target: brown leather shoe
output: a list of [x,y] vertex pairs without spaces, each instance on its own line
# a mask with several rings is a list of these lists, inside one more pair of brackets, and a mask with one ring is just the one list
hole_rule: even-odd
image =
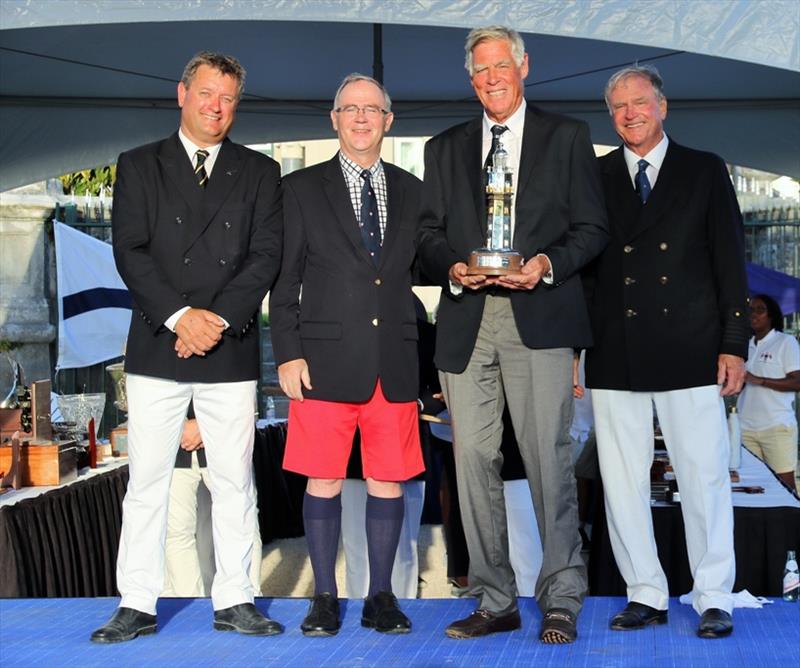
[[494,633],[512,631],[520,628],[521,624],[519,611],[515,610],[504,615],[497,615],[479,607],[467,618],[452,623],[444,630],[447,636],[456,639],[465,639],[481,637]]

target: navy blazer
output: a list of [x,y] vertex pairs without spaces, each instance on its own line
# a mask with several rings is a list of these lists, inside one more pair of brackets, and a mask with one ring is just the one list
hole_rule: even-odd
[[[580,270],[603,249],[609,236],[599,174],[587,127],[584,123],[528,106],[525,119],[516,197],[516,221],[512,245],[526,260],[539,253],[548,254],[554,270],[554,286],[541,283],[533,290],[510,290],[516,324],[523,343],[530,348],[589,347],[591,343],[590,325],[579,274]],[[419,255],[422,272],[443,288],[437,323],[436,365],[441,370],[458,373],[465,369],[477,339],[486,290],[466,290],[456,298],[449,289],[448,270],[455,262],[467,262],[471,251],[486,245],[486,209],[482,170],[482,117],[452,128],[429,140],[425,150],[425,174],[419,236]]]
[[313,390],[302,390],[305,397],[327,401],[361,402],[369,400],[379,378],[385,397],[391,401],[415,401],[418,391],[417,326],[411,290],[420,185],[419,179],[392,165],[384,162],[387,190],[387,223],[379,263],[376,267],[364,246],[337,153],[333,160],[289,174],[284,181],[284,259],[279,277],[270,297],[270,326],[276,364],[304,357],[308,365]]
[[621,147],[599,159],[612,237],[606,249],[586,273],[595,345],[586,355],[586,386],[603,389],[646,391],[664,391],[716,384],[718,354],[725,353],[746,358],[749,333],[742,216],[725,164],[718,156],[684,147],[670,140],[657,180],[645,206],[641,204],[632,184]]
[[[206,188],[201,190],[195,180],[192,164],[176,133],[169,138],[122,153],[118,160],[113,209],[113,249],[118,270],[133,298],[134,308],[127,345],[125,365],[126,372],[186,382],[232,382],[260,378],[258,322],[261,302],[278,273],[282,244],[280,173],[277,163],[261,154],[226,140],[222,144]],[[166,319],[184,306],[209,309],[230,323],[220,343],[205,355],[179,359],[174,349],[176,335],[163,325]]]

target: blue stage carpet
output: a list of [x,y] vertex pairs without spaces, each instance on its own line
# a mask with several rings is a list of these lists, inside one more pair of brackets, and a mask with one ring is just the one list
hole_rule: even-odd
[[432,599],[403,601],[403,607],[414,623],[413,633],[405,636],[385,636],[360,627],[361,601],[345,601],[343,628],[336,638],[304,638],[298,629],[308,604],[303,599],[258,599],[258,607],[287,626],[286,633],[278,637],[257,638],[212,631],[209,599],[164,599],[158,605],[159,633],[116,645],[94,645],[87,640],[92,630],[103,623],[115,609],[119,599],[0,599],[0,666],[22,666],[123,668],[129,666],[165,666],[208,667],[265,666],[330,668],[451,667],[617,667],[774,667],[800,666],[800,605],[778,601],[761,609],[736,609],[734,635],[722,640],[700,640],[694,635],[698,617],[690,607],[670,600],[670,624],[635,632],[609,632],[607,620],[625,604],[623,598],[588,598],[579,621],[579,641],[569,646],[544,646],[536,639],[541,616],[532,599],[521,599],[523,629],[468,642],[447,639],[442,631],[449,622],[469,614],[475,605],[472,599]]

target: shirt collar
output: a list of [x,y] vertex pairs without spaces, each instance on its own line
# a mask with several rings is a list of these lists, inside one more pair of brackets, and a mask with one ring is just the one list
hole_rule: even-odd
[[[196,152],[202,148],[198,146],[187,137],[180,127],[178,131],[179,138],[193,165],[194,165]],[[221,147],[221,142],[204,148],[202,150],[208,151],[209,155],[206,160],[206,164],[213,164],[218,154]]]
[[669,141],[665,132],[662,138],[656,146],[644,156],[640,157],[626,146],[623,149],[624,158],[629,171],[634,175],[638,170],[638,164],[639,160],[644,159],[657,171],[659,171],[665,157]]
[[[347,157],[340,149],[339,154],[339,159],[341,167],[345,175],[355,179],[360,178],[362,173],[365,169]],[[370,179],[380,176],[383,171],[383,165],[380,157],[371,167],[366,168],[370,173]]]
[[[510,133],[516,138],[522,137],[527,104],[524,97],[521,103],[517,109],[502,125],[505,125]],[[491,128],[495,125],[500,125],[500,124],[490,120],[485,110],[483,116],[483,122],[482,127],[484,136],[490,136]]]

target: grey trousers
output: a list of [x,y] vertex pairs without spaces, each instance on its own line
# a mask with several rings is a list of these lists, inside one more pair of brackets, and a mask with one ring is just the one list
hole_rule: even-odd
[[572,348],[534,350],[526,347],[519,338],[509,297],[487,295],[480,331],[468,365],[463,373],[441,373],[442,385],[453,422],[455,458],[461,512],[470,559],[469,584],[481,607],[493,613],[504,614],[516,610],[516,584],[509,558],[508,537],[500,447],[505,396],[525,468],[543,548],[542,567],[534,591],[541,611],[559,607],[578,614],[587,589],[586,570],[581,556],[575,480],[572,467],[569,428],[572,417]]

